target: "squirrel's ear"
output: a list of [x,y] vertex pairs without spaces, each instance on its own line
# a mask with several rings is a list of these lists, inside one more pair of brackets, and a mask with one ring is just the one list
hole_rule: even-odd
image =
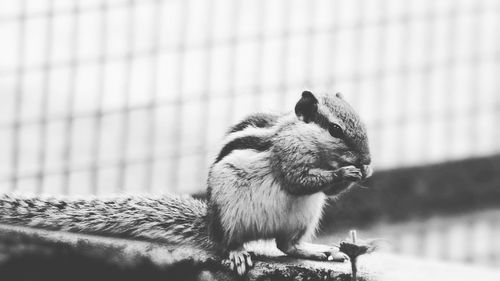
[[298,118],[303,121],[307,123],[309,123],[314,117],[317,112],[318,105],[318,101],[314,95],[310,92],[308,91],[304,91],[301,98],[297,103],[295,107],[295,112]]
[[343,94],[339,92],[338,91],[335,95],[336,97],[340,99],[344,99]]

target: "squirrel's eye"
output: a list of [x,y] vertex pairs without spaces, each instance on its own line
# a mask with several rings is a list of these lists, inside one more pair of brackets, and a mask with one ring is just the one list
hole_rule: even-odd
[[335,124],[330,124],[329,129],[329,131],[330,135],[336,138],[342,138],[344,136],[342,128],[339,125]]

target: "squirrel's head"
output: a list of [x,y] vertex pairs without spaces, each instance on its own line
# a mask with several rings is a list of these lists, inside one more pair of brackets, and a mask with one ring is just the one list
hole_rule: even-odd
[[362,170],[365,177],[371,176],[371,171],[370,166],[371,160],[366,129],[359,116],[355,110],[346,102],[340,93],[335,94],[315,95],[308,91],[304,91],[300,99],[295,106],[295,112],[299,120],[310,125],[310,132],[317,146],[321,151],[322,161],[326,162],[330,166],[334,168],[350,165],[358,167]]

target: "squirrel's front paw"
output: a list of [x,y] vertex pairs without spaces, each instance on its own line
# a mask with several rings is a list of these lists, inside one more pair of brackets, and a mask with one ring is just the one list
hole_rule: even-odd
[[361,180],[363,176],[362,171],[354,166],[347,166],[337,169],[335,172],[338,176],[344,180],[351,181],[357,181]]
[[224,260],[223,263],[228,265],[230,269],[230,270],[235,271],[241,276],[245,274],[253,265],[252,258],[250,253],[244,250],[235,250],[229,252],[229,258],[228,260]]

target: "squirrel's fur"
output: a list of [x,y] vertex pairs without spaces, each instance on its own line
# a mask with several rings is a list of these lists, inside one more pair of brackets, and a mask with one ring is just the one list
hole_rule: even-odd
[[210,169],[207,182],[207,203],[187,197],[170,196],[156,197],[127,197],[110,199],[72,200],[15,197],[6,195],[0,196],[0,223],[9,223],[63,230],[124,237],[170,243],[191,244],[213,250],[218,253],[229,254],[229,258],[240,274],[244,273],[247,267],[252,265],[250,256],[243,248],[244,243],[260,239],[275,239],[278,248],[288,255],[304,258],[323,260],[329,259],[344,260],[344,256],[330,246],[325,246],[323,251],[312,250],[303,242],[313,235],[318,225],[327,196],[335,196],[346,190],[354,183],[371,175],[369,146],[365,128],[358,115],[340,95],[314,95],[306,90],[296,105],[294,113],[281,115],[267,114],[253,114],[231,128],[225,137],[223,145]]
[[213,244],[206,235],[206,203],[188,196],[171,195],[158,197],[150,196],[138,196],[120,197],[105,199],[77,199],[73,198],[33,197],[18,195],[0,195],[0,223],[38,227],[49,229],[117,237],[131,238],[159,242],[198,245],[205,248],[212,248]]
[[[300,100],[296,108],[296,114],[279,115],[252,115],[231,128],[220,153],[212,167],[208,178],[210,233],[213,239],[225,248],[238,248],[244,243],[251,240],[276,238],[279,248],[284,251],[290,241],[297,242],[310,237],[316,230],[326,198],[325,194],[337,194],[344,190],[352,183],[331,172],[347,164],[359,166],[368,165],[370,161],[366,132],[357,114],[343,99],[340,95],[322,95],[317,98],[307,91],[301,100],[310,96],[315,107],[310,113],[300,108]],[[334,138],[326,129],[333,122],[343,129],[344,138]]]

